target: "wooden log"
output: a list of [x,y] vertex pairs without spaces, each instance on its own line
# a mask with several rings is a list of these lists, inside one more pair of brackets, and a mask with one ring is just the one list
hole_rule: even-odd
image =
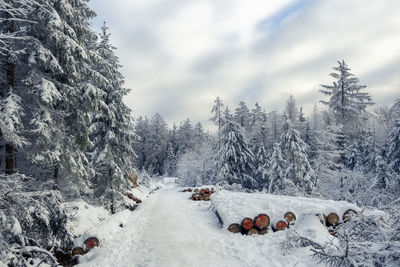
[[273,225],[273,230],[275,231],[279,231],[284,230],[288,228],[288,224],[284,221],[282,220],[280,220]]
[[205,189],[201,189],[200,192],[201,195],[204,195],[205,193]]
[[253,228],[254,224],[253,220],[250,218],[247,217],[243,219],[241,223],[241,226],[243,230],[248,231],[252,228]]
[[258,230],[261,230],[268,227],[270,223],[270,219],[268,215],[266,214],[259,214],[258,216],[254,218],[254,222],[255,226]]
[[205,190],[205,194],[206,192],[208,194],[210,191],[209,187],[208,189],[207,187]]
[[259,231],[260,236],[261,235],[263,235],[267,234],[268,230],[268,228],[265,228]]
[[232,224],[228,227],[228,231],[229,231],[233,233],[237,233],[241,232],[241,228],[239,224],[235,223],[233,224]]
[[195,199],[197,195],[196,193],[193,193],[192,196],[193,199]]
[[203,201],[204,201],[205,198],[204,195],[200,195],[200,200]]
[[195,193],[198,193],[199,191],[198,187],[197,189],[196,187],[194,190]]
[[339,220],[339,216],[335,213],[330,213],[327,217],[327,224],[330,226],[334,226],[338,224]]
[[210,201],[210,197],[208,195],[204,197],[204,201]]
[[72,257],[78,255],[84,255],[85,253],[84,249],[80,247],[75,247],[72,251],[71,253]]
[[95,237],[91,237],[87,239],[84,242],[86,248],[86,252],[90,251],[92,249],[97,246],[98,246],[99,242],[99,240]]
[[214,192],[215,189],[213,187],[209,190],[212,192]]
[[255,235],[259,234],[259,230],[255,228],[251,228],[247,233],[247,235]]
[[349,210],[345,211],[342,217],[344,223],[345,223],[349,222],[354,214],[357,214],[357,212],[351,209],[347,209]]
[[336,237],[337,235],[337,230],[333,228],[329,228],[328,231],[331,235]]
[[285,218],[288,224],[289,224],[297,219],[296,218],[296,217],[294,213],[289,211],[290,212],[286,212],[284,215],[284,219]]

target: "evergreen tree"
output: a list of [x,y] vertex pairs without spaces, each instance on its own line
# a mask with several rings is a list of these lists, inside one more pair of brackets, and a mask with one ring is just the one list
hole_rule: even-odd
[[218,174],[217,174],[219,182],[225,182],[229,184],[240,184],[244,187],[249,188],[257,188],[257,181],[249,175],[253,169],[254,156],[251,150],[249,149],[247,141],[241,128],[237,123],[228,120],[221,129],[221,147],[217,153],[215,160],[216,159]]
[[382,156],[378,155],[375,160],[376,164],[376,168],[375,173],[376,173],[375,180],[375,187],[379,189],[383,189],[387,187],[388,186],[388,182],[390,175],[388,171],[388,168],[387,163]]
[[373,104],[371,96],[369,94],[361,91],[367,87],[364,85],[359,85],[359,79],[350,73],[350,69],[343,60],[338,62],[338,66],[333,68],[335,72],[334,72],[329,75],[335,79],[332,85],[321,85],[323,89],[319,91],[330,97],[328,101],[320,101],[329,107],[334,116],[336,124],[343,124],[343,125],[360,127],[365,117],[366,108]]
[[281,138],[282,151],[287,163],[285,167],[285,177],[293,182],[297,187],[302,189],[307,194],[311,195],[314,189],[316,180],[315,174],[310,165],[307,158],[306,144],[304,142],[301,138],[299,132],[293,128],[289,120],[287,120],[283,127],[283,132]]
[[299,112],[297,108],[295,99],[294,99],[293,95],[290,95],[289,98],[286,103],[285,113],[287,117],[291,122],[292,124],[296,124],[296,123],[298,120],[299,116]]
[[260,146],[256,154],[255,159],[255,165],[254,177],[258,183],[261,189],[262,188],[269,188],[269,182],[268,178],[269,170],[268,172],[269,167],[268,164],[269,162],[266,150],[265,150],[264,146]]
[[246,134],[250,132],[251,122],[251,115],[249,110],[245,102],[243,101],[242,100],[239,104],[239,105],[235,110],[234,118],[234,122],[235,122],[241,126],[246,132]]
[[213,117],[212,116],[212,120],[218,127],[218,148],[219,150],[221,146],[221,142],[220,131],[223,124],[223,108],[224,106],[220,98],[218,97],[217,96],[214,102],[215,103],[211,111],[213,113],[215,113]]
[[102,98],[100,107],[97,112],[93,115],[92,122],[90,129],[91,140],[93,149],[89,155],[95,171],[94,188],[96,197],[102,197],[110,201],[111,212],[114,213],[115,209],[114,199],[118,193],[127,186],[127,177],[132,171],[132,162],[135,155],[132,147],[134,140],[133,129],[129,109],[121,99],[130,91],[122,87],[124,82],[123,76],[119,71],[120,66],[119,61],[114,52],[115,48],[110,44],[110,35],[107,31],[108,29],[104,23],[100,37],[100,41],[96,50],[97,53],[93,55],[95,63],[94,70],[99,75],[97,79],[93,81],[102,92]]
[[279,143],[275,143],[273,147],[273,151],[268,165],[269,165],[269,171],[268,176],[269,180],[268,191],[270,193],[283,190],[284,185],[285,173],[285,166],[286,164],[281,151],[281,146]]
[[389,145],[388,155],[389,165],[390,169],[397,173],[398,174],[400,174],[400,120],[398,119],[397,119],[394,124],[393,129],[390,134],[389,137],[390,138]]

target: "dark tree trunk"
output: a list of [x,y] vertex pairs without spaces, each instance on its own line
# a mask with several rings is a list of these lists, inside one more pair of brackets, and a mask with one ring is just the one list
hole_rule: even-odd
[[53,177],[54,181],[53,190],[59,190],[59,164],[57,164],[54,169],[54,172]]
[[[15,152],[15,148],[13,144],[11,143],[6,143],[5,148],[5,171],[6,175],[14,174],[15,170],[16,161]],[[6,76],[8,88],[8,90],[12,90],[14,88],[15,84],[15,65],[11,62],[7,62],[6,65]],[[9,34],[14,32],[14,24],[12,20],[9,24],[8,30]]]
[[11,144],[6,144],[5,149],[6,154],[5,157],[5,171],[6,175],[10,175],[14,173],[15,171],[15,147]]
[[111,191],[111,203],[110,210],[112,214],[115,214],[114,199],[113,185],[112,170],[113,169],[109,168],[108,171],[109,178]]

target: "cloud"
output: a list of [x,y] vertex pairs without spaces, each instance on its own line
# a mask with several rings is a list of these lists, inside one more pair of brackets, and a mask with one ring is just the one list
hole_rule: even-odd
[[124,101],[133,109],[135,116],[142,115],[152,116],[157,111],[170,123],[178,122],[188,117],[193,121],[201,121],[207,127],[214,98],[219,95],[232,110],[241,99],[251,106],[258,102],[269,110],[275,109],[282,110],[289,95],[293,93],[299,105],[304,106],[306,112],[311,112],[313,104],[324,97],[318,93],[319,84],[331,84],[330,72],[337,60],[345,59],[363,84],[367,84],[368,91],[378,104],[389,104],[399,96],[400,48],[400,3],[396,0],[379,1],[365,0],[285,0],[268,1],[260,0],[243,1],[239,0],[151,0],[141,1],[113,0],[96,0],[89,3],[99,16],[93,21],[96,28],[105,19],[111,29],[112,37],[122,64],[127,86],[134,90]]

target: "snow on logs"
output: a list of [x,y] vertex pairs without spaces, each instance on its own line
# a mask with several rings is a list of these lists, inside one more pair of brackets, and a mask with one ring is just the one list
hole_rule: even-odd
[[142,201],[138,198],[137,198],[131,193],[126,193],[126,196],[130,199],[134,201],[138,204],[140,204]]
[[[337,228],[344,223],[348,222],[353,214],[357,213],[359,208],[353,204],[343,201],[324,200],[313,198],[295,197],[255,193],[231,192],[223,190],[212,196],[211,199],[213,206],[220,216],[224,228],[233,233],[239,233],[251,235],[256,234],[264,234],[271,231],[281,231],[293,226],[296,230],[304,220],[298,221],[296,226],[297,217],[305,215],[320,216],[321,222],[332,235],[336,234]],[[257,215],[252,221],[251,218],[255,215]],[[266,223],[263,219],[268,218]],[[269,217],[260,216],[264,215]]]
[[210,197],[214,192],[214,188],[205,188],[199,189],[197,188],[193,190],[190,188],[188,188],[181,191],[182,192],[193,192],[191,191],[195,192],[191,195],[190,200],[197,201],[210,201]]
[[71,256],[74,257],[80,255],[84,255],[95,247],[99,245],[99,240],[95,237],[89,237],[84,241],[84,245],[85,249],[81,247],[77,247],[73,248],[71,252]]

